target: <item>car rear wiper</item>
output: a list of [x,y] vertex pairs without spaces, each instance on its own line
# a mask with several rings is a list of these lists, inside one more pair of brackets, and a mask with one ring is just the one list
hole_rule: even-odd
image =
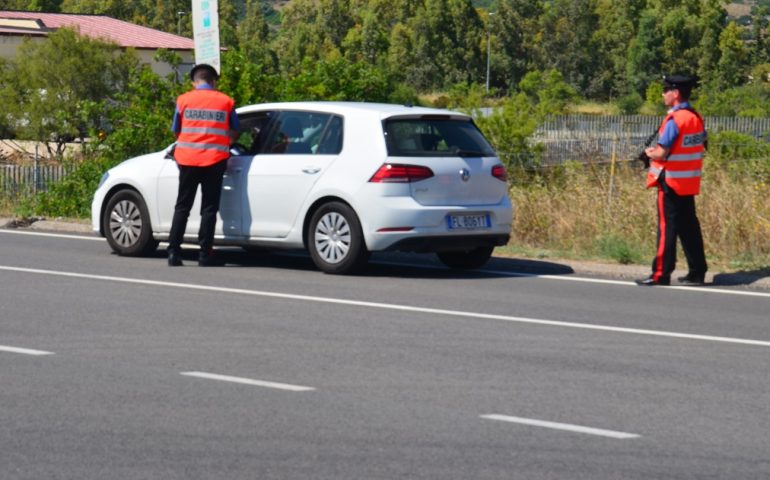
[[463,157],[479,157],[490,156],[486,153],[481,151],[470,150],[458,149],[460,148],[452,150],[454,154]]

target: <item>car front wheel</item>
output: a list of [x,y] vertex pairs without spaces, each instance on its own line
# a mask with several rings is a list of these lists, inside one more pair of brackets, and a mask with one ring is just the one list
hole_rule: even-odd
[[307,246],[312,259],[318,268],[326,273],[337,274],[346,274],[358,272],[367,264],[369,253],[364,243],[360,222],[352,208],[342,202],[330,202],[320,207],[311,218],[308,231]]
[[103,223],[104,232],[108,243],[114,252],[123,256],[138,256],[150,254],[157,248],[158,243],[153,237],[149,217],[145,203],[140,195],[132,190],[121,190],[111,197],[104,212]]
[[455,251],[437,252],[438,259],[448,267],[455,269],[475,269],[480,267],[487,263],[492,254],[494,247],[483,246],[474,248],[470,250],[462,251]]

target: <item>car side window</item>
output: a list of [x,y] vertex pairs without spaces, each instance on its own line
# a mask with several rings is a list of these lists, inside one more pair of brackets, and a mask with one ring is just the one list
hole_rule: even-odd
[[312,154],[319,153],[319,145],[331,117],[331,114],[299,111],[282,111],[278,117],[270,133],[263,152],[273,154]]
[[272,111],[255,112],[239,116],[240,129],[239,127],[239,138],[237,144],[243,149],[244,154],[251,155],[257,154],[260,150],[261,145],[263,145],[267,136],[267,131],[270,120],[274,117],[276,112]]
[[343,143],[343,121],[342,117],[336,116],[332,116],[325,129],[320,137],[316,153],[321,154],[338,154],[341,152]]

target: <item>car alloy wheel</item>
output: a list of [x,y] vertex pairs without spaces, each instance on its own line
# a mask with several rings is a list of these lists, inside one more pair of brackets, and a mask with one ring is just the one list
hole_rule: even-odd
[[132,190],[120,190],[109,201],[103,217],[103,226],[106,238],[111,248],[120,255],[131,256],[145,255],[156,249],[159,243],[152,238],[149,217],[144,202],[139,194]]
[[312,216],[309,228],[307,245],[313,260],[319,269],[327,273],[343,274],[356,272],[364,266],[368,259],[369,253],[365,247],[359,221],[353,210],[346,204],[339,202],[330,202],[320,207]]

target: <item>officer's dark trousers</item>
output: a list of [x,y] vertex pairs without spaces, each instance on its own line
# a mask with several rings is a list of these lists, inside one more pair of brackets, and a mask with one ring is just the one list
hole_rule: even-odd
[[675,268],[676,260],[676,240],[680,239],[688,263],[689,273],[694,276],[703,277],[707,270],[702,234],[699,221],[696,215],[694,196],[681,196],[675,193],[666,183],[662,176],[659,181],[657,201],[658,218],[657,249],[652,265],[653,279],[669,279]]
[[198,187],[200,184],[202,194],[200,215],[201,219],[198,235],[198,241],[201,252],[209,252],[213,244],[217,213],[219,208],[223,177],[227,164],[225,160],[211,166],[205,167],[196,167],[179,165],[179,188],[169,239],[168,252],[180,252],[189,214],[194,202]]

